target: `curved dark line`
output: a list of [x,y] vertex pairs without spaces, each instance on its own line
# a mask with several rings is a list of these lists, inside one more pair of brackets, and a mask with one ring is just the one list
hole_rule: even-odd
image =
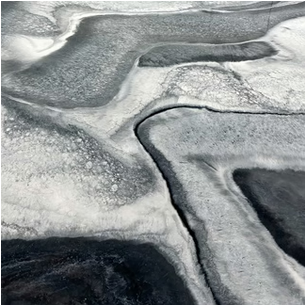
[[296,113],[292,114],[286,113],[273,113],[259,112],[251,113],[253,112],[226,111],[216,110],[207,106],[183,105],[176,105],[169,108],[168,107],[160,108],[154,111],[147,116],[143,118],[139,121],[135,123],[134,128],[134,132],[139,142],[143,148],[150,157],[159,171],[162,177],[166,184],[170,197],[173,208],[175,209],[182,223],[188,232],[192,239],[194,243],[196,252],[196,256],[197,262],[201,269],[203,275],[207,284],[211,291],[211,293],[216,305],[225,305],[217,295],[217,294],[210,282],[209,277],[205,269],[200,257],[200,248],[197,239],[195,231],[191,227],[188,222],[187,218],[184,213],[182,209],[175,202],[173,197],[173,193],[169,182],[166,176],[162,170],[155,157],[151,154],[149,150],[141,139],[139,135],[139,129],[140,125],[150,118],[154,116],[170,110],[173,110],[181,108],[190,109],[196,109],[200,110],[205,109],[212,112],[217,113],[231,113],[240,114],[263,115],[272,115],[285,116],[304,115],[304,113]]
[[[166,184],[170,197],[170,198],[172,205],[176,211],[183,225],[186,229],[187,231],[194,243],[195,249],[196,258],[196,262],[200,266],[200,270],[202,273],[207,284],[210,289],[213,298],[216,305],[222,305],[218,299],[210,284],[208,280],[208,276],[202,263],[201,264],[200,253],[200,249],[195,233],[191,228],[183,211],[178,205],[174,203],[173,194],[168,180],[161,169],[157,161],[154,157],[149,151],[141,140],[139,135],[138,134],[138,128],[142,122],[137,125],[137,126],[134,130],[137,138],[139,142],[143,148],[150,157],[156,166]],[[144,118],[143,122],[146,120]]]
[[[140,118],[134,125],[133,130],[139,142],[148,155],[149,155],[157,168],[166,184],[170,197],[173,208],[177,211],[177,213],[180,218],[182,223],[188,232],[192,239],[194,243],[196,252],[196,256],[197,262],[201,269],[203,275],[214,299],[216,305],[226,305],[227,303],[222,302],[216,294],[214,289],[210,282],[206,271],[202,262],[200,258],[200,248],[195,233],[189,224],[187,219],[183,211],[179,205],[174,201],[173,197],[173,193],[170,186],[169,182],[166,176],[162,170],[158,162],[150,152],[141,139],[139,135],[139,129],[140,125],[150,118],[154,116],[162,113],[168,111],[182,108],[183,109],[187,109],[206,110],[215,113],[224,113],[260,115],[264,115],[291,116],[296,116],[305,115],[305,113],[270,113],[262,111],[256,112],[245,111],[227,110],[217,110],[209,106],[190,105],[184,104],[176,104],[174,105],[161,107],[152,111],[152,112],[144,117]],[[20,104],[19,102],[15,101],[15,103]]]
[[205,105],[199,106],[201,105],[180,104],[176,104],[172,106],[166,106],[158,108],[154,110],[148,115],[136,122],[134,126],[134,131],[136,134],[136,130],[140,124],[142,124],[145,120],[149,118],[167,111],[183,108],[188,109],[206,110],[215,113],[240,114],[251,115],[264,115],[285,116],[300,116],[305,115],[305,112],[295,112],[291,113],[287,112],[280,112],[252,111],[254,112],[249,111],[229,110],[224,110],[216,109],[212,107]]
[[[211,291],[211,293],[216,305],[222,305],[215,294],[215,292],[209,283],[207,274],[204,267],[201,262],[200,255],[200,250],[195,233],[191,228],[182,209],[174,202],[173,195],[170,185],[168,180],[164,174],[157,161],[154,157],[150,152],[142,141],[138,133],[139,126],[145,121],[151,117],[171,109],[180,108],[187,108],[184,106],[180,106],[182,107],[176,106],[178,107],[160,109],[155,111],[138,122],[136,124],[134,127],[134,132],[139,142],[143,148],[150,157],[156,166],[166,184],[170,197],[171,202],[179,217],[182,223],[191,237],[194,243],[196,252],[196,259],[198,263],[203,274],[207,284]],[[196,109],[197,107],[188,106],[188,108]]]

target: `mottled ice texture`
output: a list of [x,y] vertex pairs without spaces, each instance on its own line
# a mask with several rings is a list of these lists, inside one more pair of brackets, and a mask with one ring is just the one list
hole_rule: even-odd
[[168,181],[174,204],[183,210],[192,229],[195,233],[200,249],[200,258],[208,273],[208,283],[222,304],[244,304],[302,304],[305,300],[304,292],[305,284],[305,270],[280,250],[270,234],[259,221],[255,213],[242,197],[231,190],[233,169],[245,167],[259,167],[271,169],[291,168],[296,169],[304,169],[304,157],[301,153],[305,148],[305,115],[289,116],[214,113],[203,109],[178,109],[167,111],[150,117],[139,126],[139,138],[151,155]]
[[[139,243],[150,243],[162,253],[188,287],[197,304],[302,305],[305,301],[305,270],[300,264],[281,249],[232,178],[233,173],[237,168],[282,171],[289,170],[304,171],[304,116],[295,114],[304,112],[304,18],[290,19],[305,15],[303,2],[232,3],[216,2],[45,2],[2,3],[2,79],[3,87],[2,124],[2,239],[40,239],[37,245],[49,236],[97,236],[102,239],[135,240]],[[138,67],[138,59],[157,50],[157,64],[161,55],[167,67]],[[181,54],[167,47],[176,43]],[[190,62],[197,53],[200,57],[196,63]],[[171,54],[182,60],[177,65]],[[167,277],[160,276],[160,282],[166,282]],[[179,110],[169,110],[174,107],[185,107]],[[211,53],[214,57],[204,57]]]
[[288,111],[304,112],[304,107],[305,88],[304,84],[305,72],[305,67],[304,63],[305,57],[304,53],[305,43],[305,18],[298,18],[297,19],[286,21],[269,33],[266,38],[276,47],[282,50],[275,58],[269,58],[258,60],[254,62],[249,61],[241,63],[228,63],[227,67],[242,77],[245,82],[254,90],[260,93],[269,99],[273,100],[275,105],[281,106]]
[[[34,63],[29,67],[24,63],[25,67],[14,69],[2,79],[3,92],[19,98],[30,100],[34,103],[62,108],[89,107],[104,105],[112,100],[118,93],[122,83],[129,73],[138,57],[148,49],[160,43],[233,43],[256,39],[262,36],[273,26],[284,20],[302,16],[305,4],[302,3],[283,8],[274,8],[253,12],[212,13],[203,11],[192,11],[173,14],[121,15],[109,15],[88,17],[81,21],[75,34],[69,38],[66,44],[60,49]],[[22,57],[14,59],[22,62]]]
[[206,304],[214,303],[197,266],[194,244],[176,214],[169,200],[167,190],[153,164],[142,150],[127,162],[122,154],[116,157],[106,150],[111,147],[108,142],[99,143],[85,132],[74,127],[61,127],[56,124],[56,118],[47,119],[42,116],[38,121],[36,114],[31,114],[11,101],[5,100],[2,112],[4,128],[2,130],[2,239],[21,238],[32,239],[54,236],[90,236],[94,235],[125,240],[134,239],[145,242],[152,242],[167,255],[167,259],[173,264],[179,275],[188,280],[188,286],[192,286],[192,293]]
[[[109,154],[105,148],[94,139],[82,131],[75,128],[67,129],[34,118],[20,110],[11,108],[3,113],[3,122],[6,126],[2,130],[2,155],[3,165],[2,169],[3,211],[2,221],[9,224],[8,218],[17,217],[21,236],[24,232],[22,228],[30,227],[39,235],[45,233],[52,234],[52,230],[57,232],[58,220],[63,221],[66,226],[70,223],[68,230],[81,226],[85,226],[86,221],[90,223],[91,214],[95,218],[99,213],[114,210],[118,207],[130,204],[153,190],[155,182],[153,174],[149,168],[139,160],[138,164],[131,166],[126,166]],[[13,236],[16,233],[13,226],[7,225],[3,232],[5,234],[6,230],[12,229]],[[41,213],[46,215],[42,220]],[[8,207],[11,213],[6,213]],[[24,213],[19,213],[21,208]],[[46,224],[43,220],[47,220]]]

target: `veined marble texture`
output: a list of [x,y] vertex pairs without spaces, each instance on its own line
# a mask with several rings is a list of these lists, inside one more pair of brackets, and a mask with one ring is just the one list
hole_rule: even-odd
[[174,305],[305,305],[305,2],[196,1],[156,2],[151,1],[127,2],[58,1],[18,2],[1,2],[2,17],[2,305],[28,304]]

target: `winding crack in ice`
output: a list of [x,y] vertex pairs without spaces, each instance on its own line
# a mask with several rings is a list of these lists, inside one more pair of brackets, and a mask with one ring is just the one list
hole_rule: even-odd
[[[232,106],[229,99],[222,104],[218,99],[204,100],[200,96],[189,98],[193,95],[197,95],[199,88],[194,88],[193,92],[184,87],[185,96],[176,97],[174,93],[164,93],[164,86],[168,73],[174,70],[168,68],[157,72],[152,69],[141,71],[135,65],[119,94],[112,102],[102,107],[67,110],[56,108],[39,106],[32,102],[21,99],[9,97],[17,102],[25,104],[28,110],[39,116],[52,117],[55,123],[66,127],[72,125],[84,130],[109,149],[111,153],[130,165],[136,164],[135,160],[142,159],[154,172],[159,181],[155,192],[134,202],[132,206],[122,207],[116,211],[105,215],[88,213],[88,215],[82,210],[78,217],[86,218],[84,227],[76,228],[75,235],[94,234],[125,239],[136,237],[142,241],[152,240],[161,247],[174,264],[178,265],[181,275],[188,280],[192,290],[201,305],[205,299],[207,304],[212,304],[208,289],[198,273],[194,250],[196,241],[190,238],[188,224],[184,222],[184,226],[178,215],[172,207],[165,181],[157,170],[158,164],[153,164],[149,156],[145,153],[136,136],[138,126],[150,117],[160,114],[171,108],[185,107],[206,108],[212,111],[228,113],[234,113],[241,112],[255,114],[273,113],[277,111],[268,105],[252,105],[246,102]],[[38,45],[32,48],[32,62],[63,47],[68,37],[73,36],[80,21],[85,15],[74,15],[69,23],[69,29],[59,37],[55,38],[51,46],[46,48]],[[292,261],[285,265],[298,284],[304,288],[304,280],[297,265]],[[288,52],[282,47],[282,54],[270,60],[284,65],[287,59],[292,60],[293,50]],[[305,108],[297,109],[291,108],[289,104],[278,108],[284,113],[277,113],[284,117],[291,116],[293,112],[299,112],[299,117]],[[200,69],[205,67],[222,69],[217,63],[197,65]],[[209,164],[222,173],[226,170],[206,159],[205,164]],[[239,73],[243,78],[243,71],[238,70],[238,65],[228,64],[230,69]],[[271,164],[265,161],[255,159],[250,161],[256,164]],[[275,168],[276,161],[282,164],[286,162],[291,167],[291,160],[272,161]],[[231,165],[236,167],[238,162],[248,164],[246,160],[241,158]],[[245,63],[250,66],[249,72],[256,65],[258,61]],[[64,233],[64,220],[57,234]],[[45,232],[43,226],[37,229],[42,237]],[[261,66],[270,63],[267,59],[259,61]],[[176,68],[192,69],[192,65],[184,65]],[[11,217],[9,204],[5,214]],[[283,29],[283,23],[273,30]],[[27,221],[26,217],[34,216],[28,213],[22,221]],[[261,86],[252,84],[259,91]],[[42,215],[48,220],[48,212]],[[147,215],[148,211],[152,213],[148,219]],[[278,41],[278,36],[271,43]],[[238,102],[238,94],[234,93],[236,98]],[[161,212],[155,211],[158,206]],[[283,260],[290,260],[283,256]],[[160,220],[155,222],[154,217]],[[129,220],[125,221],[128,214]],[[269,41],[269,35],[265,37]],[[146,79],[144,85],[142,79]],[[263,94],[267,94],[263,89]]]
[[[232,173],[236,168],[251,167],[304,169],[304,156],[297,154],[303,149],[304,115],[296,116],[279,116],[275,114],[255,115],[212,112],[185,107],[161,112],[143,121],[139,127],[141,131],[140,140],[159,166],[169,184],[169,188],[175,196],[173,203],[186,214],[187,224],[195,234],[195,242],[200,244],[200,259],[203,263],[208,275],[208,282],[215,295],[220,298],[220,304],[236,303],[230,293],[237,296],[240,304],[256,304],[258,291],[260,304],[282,304],[281,302],[292,304],[301,304],[304,300],[305,269],[281,251],[261,225],[243,199],[235,200],[226,186],[230,179],[224,178],[223,172]],[[275,294],[284,279],[286,284],[282,293]],[[200,166],[207,162],[212,165],[213,170]],[[213,251],[207,259],[206,255],[208,251]],[[212,267],[209,260],[213,261],[216,266]],[[161,123],[166,120],[166,129]],[[177,126],[184,128],[178,132]],[[235,272],[240,272],[237,280]],[[220,280],[216,278],[219,271]]]

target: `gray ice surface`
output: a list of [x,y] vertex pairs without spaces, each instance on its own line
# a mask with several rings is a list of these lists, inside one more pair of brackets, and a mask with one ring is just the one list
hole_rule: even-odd
[[[9,2],[2,5],[2,239],[43,240],[47,237],[82,237],[151,243],[169,261],[190,291],[196,304],[303,305],[305,301],[305,268],[278,243],[233,179],[234,170],[241,169],[280,172],[304,172],[305,44],[304,2],[151,2],[46,2]],[[298,222],[284,221],[285,229],[297,228],[299,236],[303,236],[302,208],[289,208],[289,216],[297,210]],[[141,58],[152,60],[155,66],[141,67]],[[265,195],[265,206],[270,205],[269,197]],[[283,204],[281,212],[287,214]]]

